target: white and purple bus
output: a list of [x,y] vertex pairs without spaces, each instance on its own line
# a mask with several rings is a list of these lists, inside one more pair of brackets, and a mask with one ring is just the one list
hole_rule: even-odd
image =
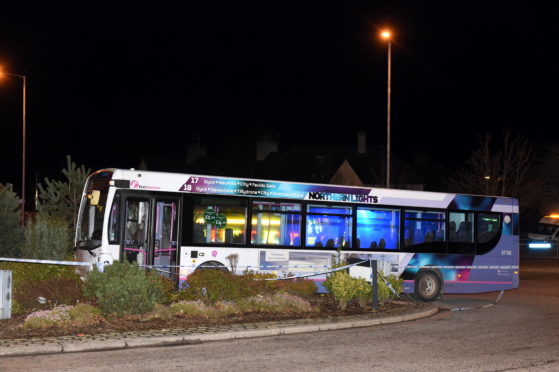
[[[379,261],[379,270],[386,275],[395,275],[404,279],[404,291],[424,301],[433,301],[443,293],[477,293],[518,288],[519,243],[518,228],[519,217],[517,200],[512,198],[322,184],[315,184],[117,169],[102,169],[90,175],[84,188],[75,240],[77,260],[100,264],[128,261],[155,268],[179,283],[184,282],[195,269],[213,267],[241,273],[247,270],[279,275],[309,275],[326,271],[340,252],[352,262],[373,259]],[[364,268],[357,265],[350,269],[351,275],[363,275]],[[315,280],[323,280],[325,276],[317,276]]]

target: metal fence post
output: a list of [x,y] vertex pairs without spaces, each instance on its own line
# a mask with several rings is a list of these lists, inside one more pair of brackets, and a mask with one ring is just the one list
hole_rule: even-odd
[[372,296],[372,308],[375,310],[379,310],[378,297],[377,266],[377,261],[375,260],[370,259],[371,274]]
[[12,271],[6,270],[0,270],[0,319],[7,319],[11,318],[12,292]]

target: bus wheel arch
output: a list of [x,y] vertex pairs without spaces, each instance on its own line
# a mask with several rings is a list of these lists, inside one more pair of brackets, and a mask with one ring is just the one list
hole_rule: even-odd
[[414,296],[419,300],[425,302],[431,302],[436,300],[443,292],[444,281],[442,274],[439,270],[435,269],[422,269],[416,274],[414,282]]
[[228,268],[223,264],[217,261],[206,261],[199,265],[195,270],[195,271],[202,270],[219,270],[225,272],[229,272]]

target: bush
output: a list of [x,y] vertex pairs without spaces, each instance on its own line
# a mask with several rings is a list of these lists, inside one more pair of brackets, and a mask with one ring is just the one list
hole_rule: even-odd
[[23,285],[27,283],[36,283],[52,279],[66,279],[79,280],[79,275],[75,272],[76,268],[72,266],[38,264],[14,262],[0,262],[0,270],[8,270],[12,271],[12,284],[14,293]]
[[351,277],[346,271],[337,271],[327,276],[325,283],[324,281],[324,286],[333,294],[341,309],[345,309],[347,305],[351,300],[357,296],[359,286],[357,282],[356,278]]
[[109,266],[106,266],[104,272],[100,272],[95,269],[87,274],[86,281],[82,288],[86,297],[93,299],[96,301],[103,314],[119,316],[138,314],[142,314],[152,310],[155,304],[165,299],[164,290],[159,275],[155,272],[150,272],[139,268],[137,265],[129,263],[118,263],[116,262]]
[[295,279],[291,280],[277,280],[272,282],[272,285],[279,290],[283,292],[298,296],[304,298],[310,298],[316,294],[317,289],[316,285],[313,280],[301,279]]
[[19,257],[21,247],[23,243],[23,230],[19,223],[21,216],[19,201],[18,197],[12,190],[12,186],[10,185],[5,186],[1,184],[0,185],[0,257]]
[[63,220],[45,215],[40,214],[37,218],[35,222],[30,221],[27,225],[24,233],[25,241],[21,249],[21,256],[27,258],[61,260],[65,258],[71,251],[71,235],[70,228]]
[[275,293],[262,296],[251,297],[240,301],[239,306],[245,312],[264,312],[287,313],[311,312],[315,310],[309,302],[297,296],[286,293]]
[[[372,291],[371,284],[362,278],[353,278],[345,271],[338,271],[329,275],[323,285],[332,293],[338,302],[340,308],[344,309],[351,300],[356,299],[362,308],[372,299]],[[378,299],[380,303],[391,299],[395,296],[383,280],[379,277],[377,278],[378,290]],[[392,286],[397,293],[401,293],[403,281],[399,278],[394,276],[390,276],[386,279]]]
[[219,270],[209,269],[204,270],[198,270],[189,276],[187,282],[185,290],[181,291],[180,296],[181,299],[195,301],[200,300],[207,304],[213,304],[219,301],[235,301],[271,291],[273,286],[268,282],[260,279],[257,274],[236,275]]
[[[13,298],[19,303],[21,313],[38,309],[47,309],[59,305],[74,305],[85,300],[81,290],[81,281],[78,279],[54,278],[39,282],[24,282],[14,291]],[[44,302],[39,302],[38,298],[44,298]]]
[[43,329],[58,326],[87,326],[99,322],[101,318],[99,309],[87,304],[80,304],[76,306],[61,305],[56,307],[51,310],[43,310],[34,312],[28,315],[24,321],[23,326],[24,329]]

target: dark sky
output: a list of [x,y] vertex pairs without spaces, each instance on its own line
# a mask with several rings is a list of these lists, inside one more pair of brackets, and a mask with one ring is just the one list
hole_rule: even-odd
[[[420,150],[429,152],[433,160],[457,166],[477,143],[476,135],[508,128],[539,140],[554,140],[559,131],[555,118],[557,103],[559,24],[558,9],[543,1],[521,2],[518,6],[508,1],[315,1],[279,2],[189,1],[179,5],[157,1],[135,1],[128,4],[74,1],[70,3],[42,2],[31,5],[3,5],[0,17],[0,63],[6,71],[28,76],[27,142],[28,146],[28,180],[56,175],[65,164],[65,154],[93,169],[104,167],[136,167],[142,155],[161,156],[185,156],[188,137],[198,132],[207,133],[206,140],[211,152],[226,150],[228,141],[235,141],[257,130],[278,133],[283,147],[301,144],[355,144],[357,131],[366,130],[370,145],[386,144],[386,44],[378,38],[379,29],[389,25],[393,30],[392,140],[394,153],[405,159]],[[21,80],[10,78],[0,81],[0,182],[21,186]]]

